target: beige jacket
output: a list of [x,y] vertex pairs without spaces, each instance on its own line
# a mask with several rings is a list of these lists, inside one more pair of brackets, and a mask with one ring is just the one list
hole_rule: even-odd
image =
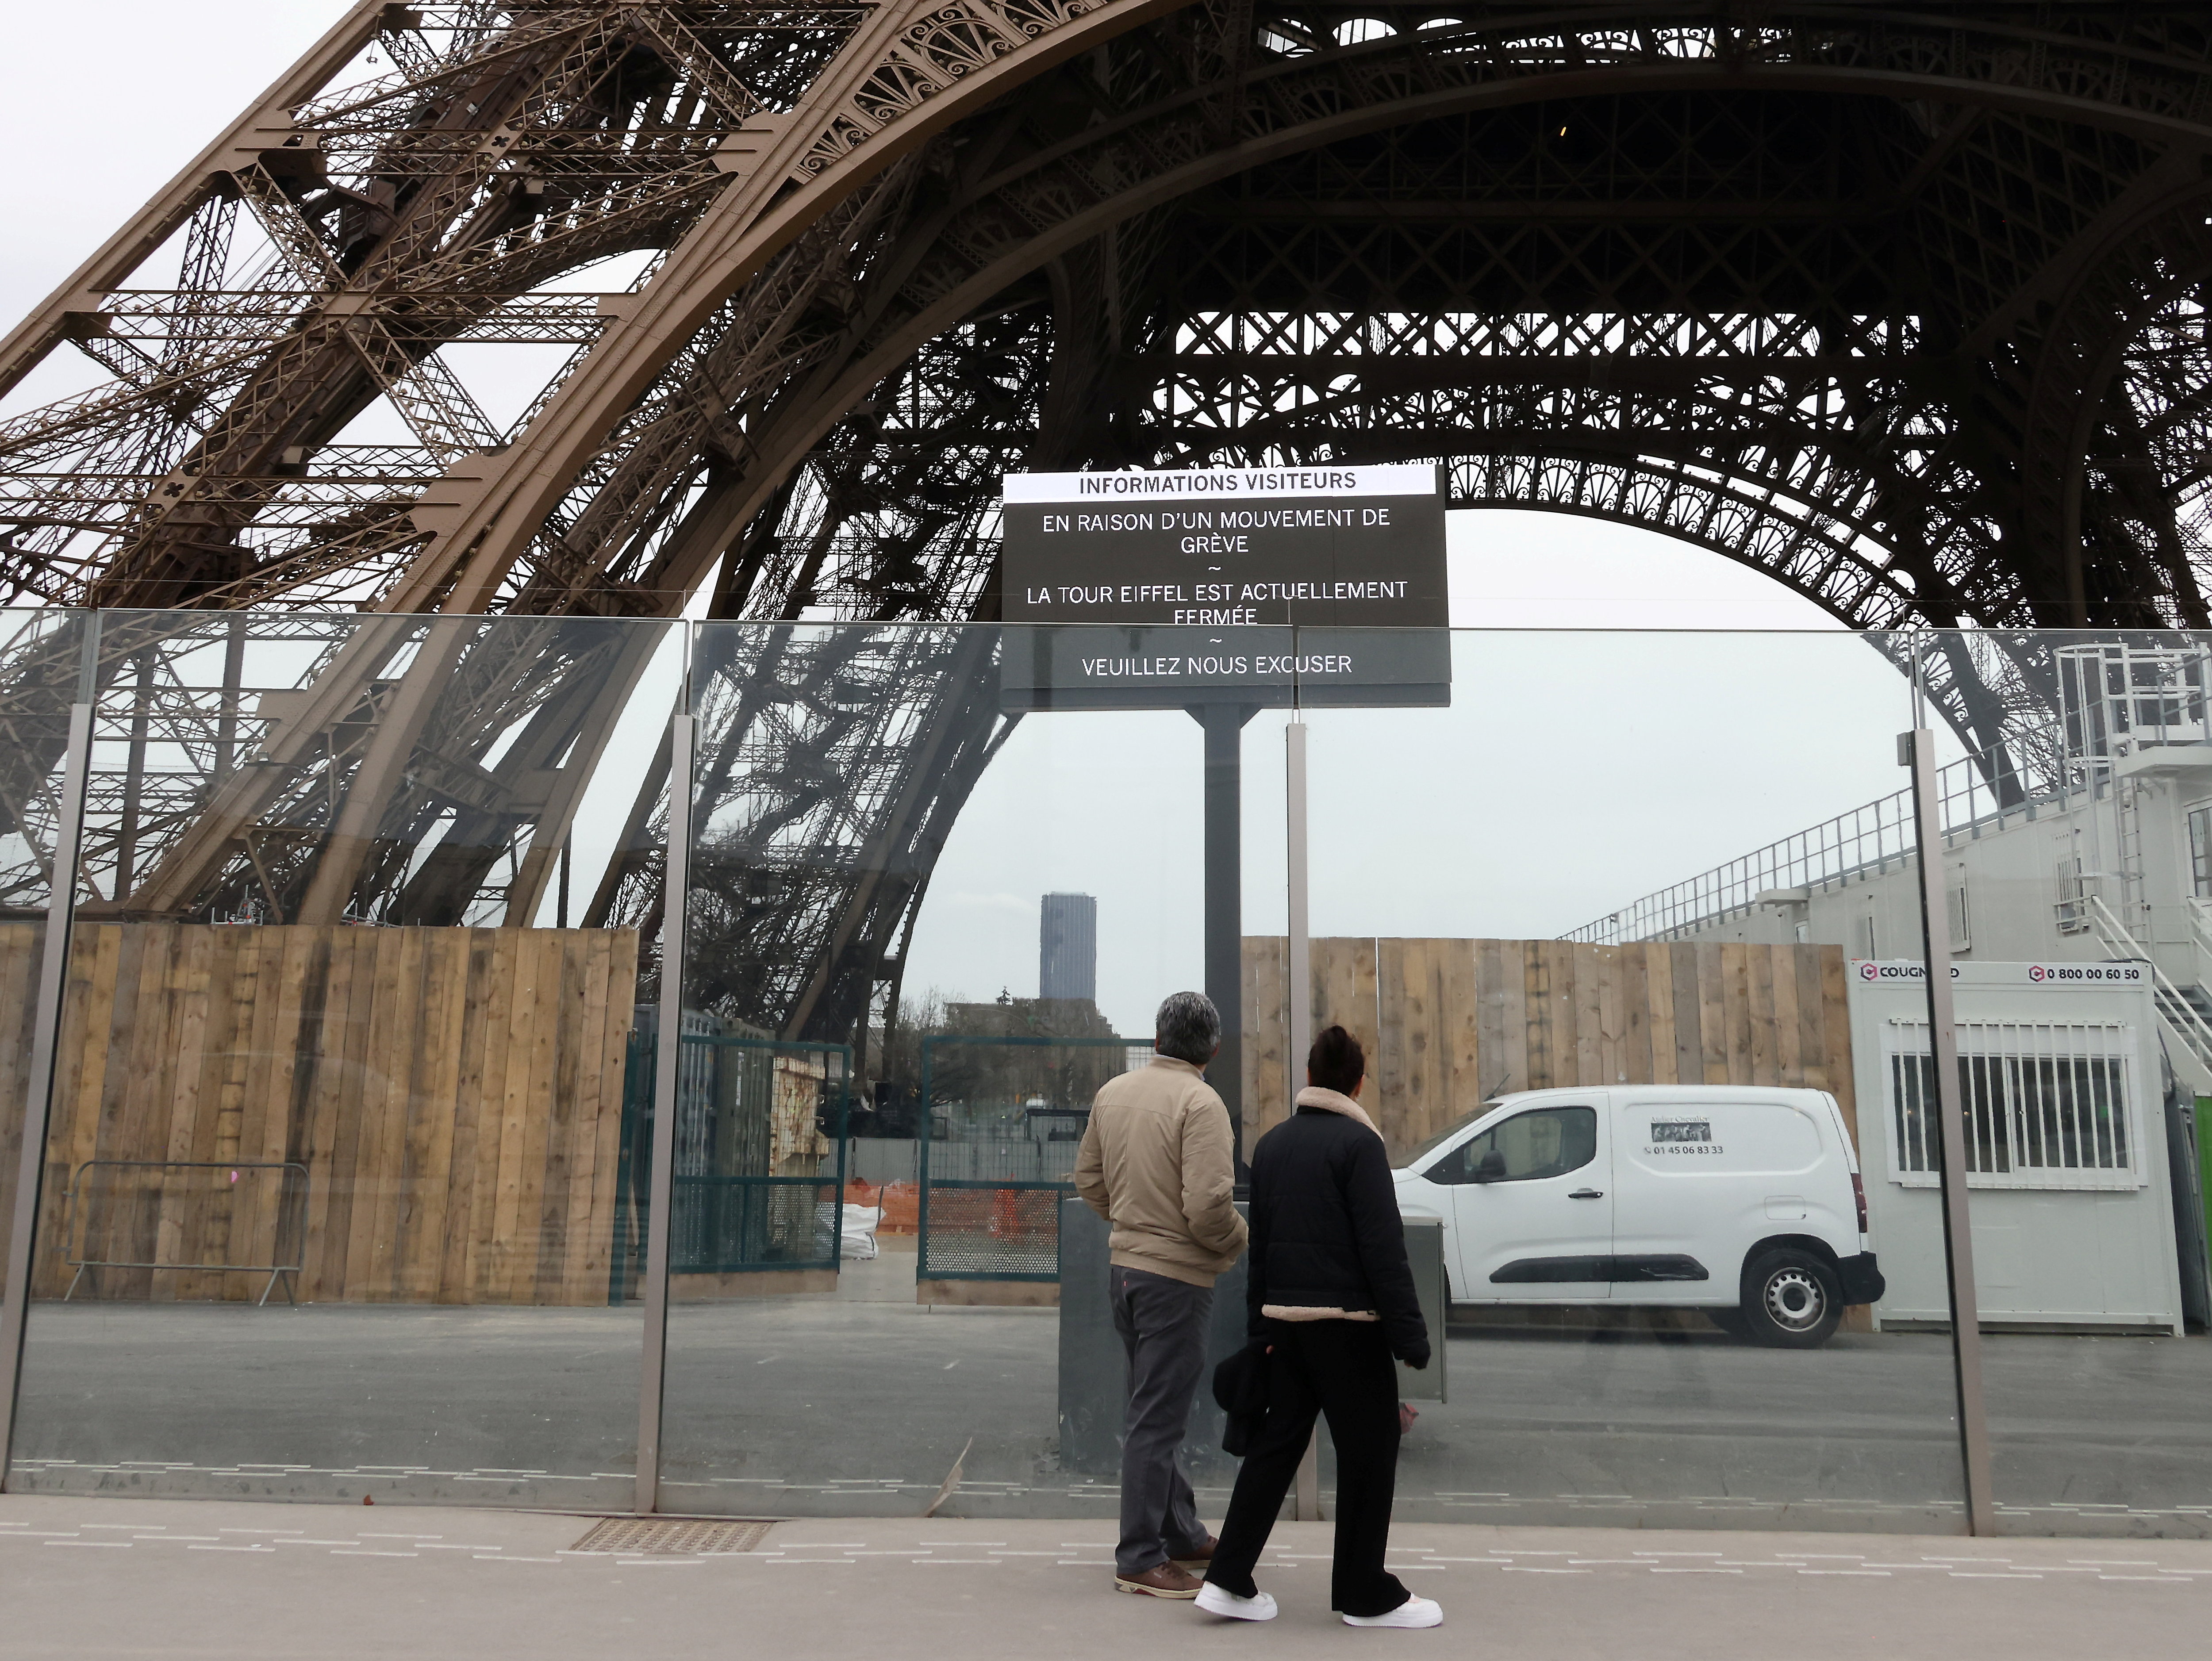
[[1156,1056],[1148,1066],[1111,1080],[1097,1095],[1079,1151],[1073,1181],[1081,1197],[1113,1226],[1109,1241],[1110,1263],[1208,1288],[1244,1252],[1248,1228],[1233,1206],[1234,1176],[1231,1129],[1224,1105],[1195,1066],[1171,1057]]

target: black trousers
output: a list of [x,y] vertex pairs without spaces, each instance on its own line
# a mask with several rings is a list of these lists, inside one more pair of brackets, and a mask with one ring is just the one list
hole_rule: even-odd
[[1378,1324],[1332,1320],[1310,1323],[1278,1323],[1269,1369],[1269,1395],[1266,1417],[1238,1475],[1207,1579],[1241,1597],[1255,1595],[1254,1573],[1319,1415],[1326,1415],[1336,1452],[1338,1471],[1331,1608],[1342,1614],[1364,1616],[1385,1613],[1408,1601],[1409,1591],[1385,1569],[1400,1435],[1395,1372]]

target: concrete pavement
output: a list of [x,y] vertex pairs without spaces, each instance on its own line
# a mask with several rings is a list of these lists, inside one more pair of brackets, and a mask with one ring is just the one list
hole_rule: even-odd
[[402,1656],[554,1661],[632,1656],[960,1657],[962,1661],[1174,1654],[1297,1658],[1406,1652],[1571,1661],[1633,1655],[1640,1661],[1862,1661],[1869,1653],[1955,1661],[2075,1661],[2081,1654],[2177,1655],[2197,1652],[2212,1617],[2212,1543],[1942,1539],[1402,1524],[1394,1531],[1392,1564],[1415,1589],[1445,1605],[1445,1627],[1425,1633],[1354,1632],[1328,1613],[1328,1525],[1280,1525],[1259,1575],[1284,1612],[1265,1627],[1218,1622],[1184,1604],[1120,1596],[1110,1591],[1109,1529],[1098,1524],[954,1519],[782,1523],[753,1551],[707,1557],[575,1555],[592,1519],[527,1512],[0,1495],[0,1661],[135,1658],[372,1661]]
[[[24,1375],[17,1485],[43,1491],[622,1508],[630,1499],[641,1322],[637,1310],[76,1304],[34,1308]],[[1745,1347],[1716,1335],[1455,1333],[1449,1341],[1450,1404],[1426,1404],[1402,1455],[1400,1515],[1438,1522],[1947,1531],[1959,1517],[1948,1339],[1935,1335],[1844,1335],[1808,1355]],[[969,1441],[963,1502],[981,1515],[1109,1519],[1116,1508],[1114,1473],[1065,1470],[1057,1454],[1057,1316],[1050,1311],[924,1309],[884,1301],[789,1299],[678,1306],[671,1314],[664,1476],[670,1508],[734,1514],[878,1515],[916,1512]],[[2212,1522],[2212,1340],[2005,1336],[1985,1349],[2000,1499],[2020,1526],[2063,1534],[2203,1535]],[[1194,1477],[1223,1499],[1234,1464],[1201,1450]]]

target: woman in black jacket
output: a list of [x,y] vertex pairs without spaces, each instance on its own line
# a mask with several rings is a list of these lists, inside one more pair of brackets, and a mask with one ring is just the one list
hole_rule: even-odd
[[1382,1137],[1357,1100],[1365,1077],[1363,1049],[1341,1027],[1331,1026],[1315,1040],[1293,1116],[1261,1139],[1253,1155],[1248,1289],[1250,1339],[1269,1354],[1267,1409],[1242,1468],[1197,1605],[1214,1614],[1263,1621],[1277,1612],[1273,1598],[1257,1590],[1252,1573],[1320,1415],[1326,1415],[1337,1453],[1338,1476],[1332,1605],[1351,1626],[1429,1627],[1441,1623],[1441,1607],[1411,1592],[1384,1568],[1401,1429],[1393,1357],[1425,1368],[1431,1350],[1410,1270],[1391,1171]]

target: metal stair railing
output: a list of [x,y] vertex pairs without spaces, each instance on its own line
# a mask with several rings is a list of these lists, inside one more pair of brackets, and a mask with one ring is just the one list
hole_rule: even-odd
[[2114,958],[2141,961],[2149,965],[2154,979],[2154,1001],[2161,1021],[2171,1034],[2193,1057],[2209,1076],[2212,1076],[2212,1026],[2117,917],[2100,895],[2089,894],[2086,901],[2100,941]]

